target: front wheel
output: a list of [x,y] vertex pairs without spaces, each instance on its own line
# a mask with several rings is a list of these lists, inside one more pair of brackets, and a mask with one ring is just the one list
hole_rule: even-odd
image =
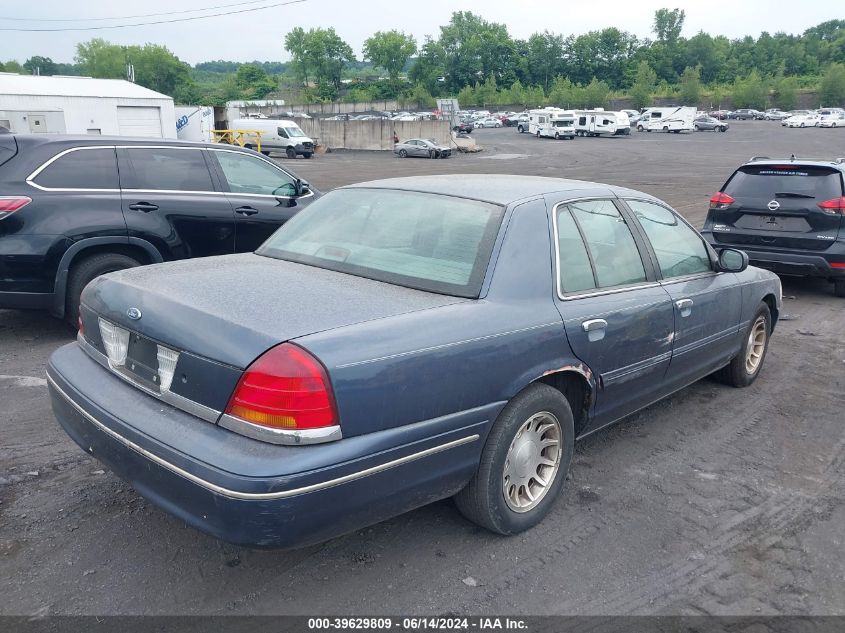
[[574,445],[574,421],[568,401],[557,389],[545,384],[534,384],[512,399],[500,413],[486,441],[476,473],[464,489],[456,495],[455,502],[462,514],[470,520],[494,532],[505,535],[517,534],[538,524],[550,510],[562,487],[571,461]]
[[719,128],[719,132],[722,133],[726,132],[728,127],[722,126]]
[[312,157],[312,153],[304,153],[302,158],[309,159]]
[[559,140],[560,138],[560,136],[558,132],[555,132],[555,137],[554,135],[555,140]]
[[701,129],[699,125],[695,125],[694,127],[695,131],[701,131]]
[[717,378],[726,384],[736,387],[746,387],[753,383],[760,373],[768,348],[769,339],[771,334],[771,313],[767,304],[762,302],[755,313],[739,354],[725,367],[716,374]]
[[640,125],[637,126],[637,130],[638,132],[642,132],[644,131],[644,127]]
[[295,148],[291,147],[287,147],[285,152],[288,159],[295,159],[297,155]]
[[663,127],[663,132],[666,133],[670,132],[669,131],[668,125]]
[[407,156],[408,155],[406,150],[403,149],[399,151],[398,154],[400,158],[406,158]]

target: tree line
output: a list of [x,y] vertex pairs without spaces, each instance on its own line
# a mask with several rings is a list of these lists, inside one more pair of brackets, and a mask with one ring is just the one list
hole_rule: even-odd
[[670,97],[687,104],[718,103],[729,97],[735,107],[765,107],[771,102],[787,110],[796,107],[800,89],[817,89],[825,106],[845,104],[845,20],[829,20],[798,34],[779,33],[733,39],[700,32],[688,38],[682,36],[686,12],[680,9],[658,9],[653,16],[653,38],[640,38],[615,26],[568,37],[545,30],[524,39],[512,38],[505,24],[488,21],[469,11],[454,12],[437,37],[427,36],[422,43],[399,30],[378,31],[364,42],[362,60],[357,59],[352,48],[333,28],[291,29],[282,42],[292,61],[241,63],[219,60],[189,66],[162,45],[122,46],[97,38],[78,45],[74,64],[55,63],[47,57],[32,57],[22,64],[14,61],[0,64],[0,69],[46,74],[82,74],[98,77],[126,77],[128,63],[133,65],[137,83],[172,96],[179,102],[217,104],[233,99],[259,99],[278,92],[303,102],[336,100],[359,101],[402,98],[432,106],[434,97],[457,96],[462,105],[538,105],[550,103],[567,107],[602,106],[615,96],[628,96],[636,107],[648,106],[656,95]]

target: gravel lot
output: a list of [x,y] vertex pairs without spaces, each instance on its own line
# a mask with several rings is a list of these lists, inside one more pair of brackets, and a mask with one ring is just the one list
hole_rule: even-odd
[[[0,614],[336,614],[340,613],[593,614],[845,614],[845,300],[835,298],[827,283],[784,280],[786,319],[777,328],[761,378],[750,388],[736,391],[706,379],[578,445],[565,492],[544,524],[512,539],[494,536],[465,521],[447,500],[318,546],[290,552],[251,551],[215,541],[153,507],[77,447],[55,424],[46,393],[43,368],[51,351],[74,338],[63,324],[42,313],[0,311]],[[509,173],[572,177],[630,186],[663,198],[700,227],[710,197],[738,164],[753,155],[830,157],[844,154],[845,130],[786,129],[774,122],[734,122],[730,132],[687,135],[641,134],[609,139],[541,140],[506,129],[473,132],[485,151],[444,160],[398,159],[387,153],[342,152],[285,162],[321,190],[373,178],[426,173]]]

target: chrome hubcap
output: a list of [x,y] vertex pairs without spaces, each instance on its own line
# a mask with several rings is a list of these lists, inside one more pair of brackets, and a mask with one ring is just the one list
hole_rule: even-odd
[[754,322],[749,335],[745,362],[747,374],[754,374],[759,369],[765,349],[767,332],[766,331],[766,320],[761,316]]
[[562,455],[561,428],[559,421],[552,413],[544,411],[532,416],[522,424],[512,441],[506,457],[503,475],[503,490],[506,501],[510,509],[520,513],[529,511],[542,501],[558,474]]

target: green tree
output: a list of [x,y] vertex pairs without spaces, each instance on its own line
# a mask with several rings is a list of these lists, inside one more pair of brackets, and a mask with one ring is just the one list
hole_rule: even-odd
[[467,85],[460,90],[458,94],[458,102],[461,107],[472,105],[476,105],[479,103],[476,97],[475,92],[471,86]]
[[733,90],[733,101],[734,107],[747,108],[766,109],[767,103],[768,91],[761,76],[756,70],[752,70],[747,77],[743,79],[737,78],[734,83]]
[[186,100],[191,101],[193,89],[189,66],[165,47],[153,44],[146,44],[142,47],[136,46],[125,47],[126,62],[132,63],[135,70],[135,79],[137,83],[152,90],[173,96],[178,101]]
[[823,106],[836,107],[845,105],[845,65],[836,63],[831,65],[825,74],[821,82],[819,95]]
[[588,85],[583,87],[583,95],[584,107],[593,108],[603,108],[607,106],[611,90],[607,83],[594,77]]
[[16,73],[22,73],[23,69],[22,65],[18,62],[14,60],[10,60],[2,64],[3,68],[3,72]]
[[436,102],[434,98],[422,83],[417,83],[409,93],[408,96],[409,101],[416,104],[421,108],[435,108]]
[[460,11],[452,14],[449,24],[442,26],[438,43],[443,55],[443,62],[447,86],[454,90],[474,83],[493,74],[499,83],[510,84],[515,78],[515,45],[504,24],[489,22],[469,11]]
[[652,69],[646,61],[641,61],[638,66],[636,76],[633,84],[629,92],[632,99],[634,108],[640,109],[651,105],[654,91],[657,80],[657,75]]
[[687,66],[681,76],[680,94],[681,102],[685,105],[697,106],[700,101],[701,93],[700,66],[691,67]]
[[375,66],[383,68],[388,72],[389,77],[393,82],[397,81],[400,73],[405,66],[408,60],[416,51],[416,41],[412,36],[396,30],[389,31],[379,31],[365,41],[363,50],[364,58],[372,62]]
[[306,33],[302,27],[295,27],[285,36],[284,45],[285,50],[291,54],[296,74],[305,86],[309,86],[309,73],[306,43]]
[[438,42],[427,36],[425,42],[421,48],[418,56],[410,69],[408,76],[409,80],[415,84],[420,83],[432,94],[440,94],[440,88],[445,82],[444,51]]
[[340,89],[343,70],[348,63],[356,61],[351,47],[339,37],[333,28],[324,29],[316,28],[306,32],[304,45],[307,65],[318,85],[318,89],[324,98],[328,97],[332,91],[336,92]]
[[127,78],[127,57],[125,47],[111,43],[101,38],[95,38],[88,41],[77,44],[75,61],[81,65],[85,74],[97,78]]
[[510,87],[506,92],[506,101],[508,105],[516,105],[524,107],[527,103],[527,91],[521,82],[517,79],[512,83]]
[[22,68],[28,73],[31,74],[49,75],[57,74],[57,65],[50,57],[34,56],[25,61]]
[[555,105],[559,107],[566,108],[572,107],[573,103],[573,84],[568,78],[561,76],[557,76],[554,80],[548,94],[548,100],[550,104]]
[[794,110],[798,104],[798,80],[794,77],[780,77],[777,81],[774,91],[774,100],[777,107],[785,111]]
[[653,22],[653,30],[657,36],[658,40],[669,45],[675,43],[678,39],[682,30],[685,19],[685,10],[675,8],[671,10],[663,8],[656,11]]

